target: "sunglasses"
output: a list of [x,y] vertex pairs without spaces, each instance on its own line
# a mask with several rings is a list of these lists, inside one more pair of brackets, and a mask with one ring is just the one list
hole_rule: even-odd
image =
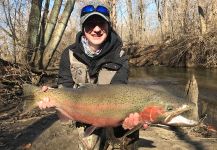
[[97,20],[93,21],[94,20],[90,21],[86,21],[84,24],[84,27],[87,32],[91,30],[97,26],[98,26],[102,29],[106,28],[105,27],[105,23],[106,24],[108,23],[105,21],[95,21]]
[[81,17],[89,13],[95,12],[95,11],[100,13],[104,15],[109,17],[109,11],[106,7],[102,6],[100,6],[100,5],[95,8],[93,5],[88,5],[84,7],[83,7],[81,11]]

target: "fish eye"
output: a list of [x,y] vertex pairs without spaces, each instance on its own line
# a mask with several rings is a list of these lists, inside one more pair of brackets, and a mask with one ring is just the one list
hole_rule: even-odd
[[174,110],[173,109],[173,106],[169,105],[168,107],[167,105],[167,110],[170,111]]

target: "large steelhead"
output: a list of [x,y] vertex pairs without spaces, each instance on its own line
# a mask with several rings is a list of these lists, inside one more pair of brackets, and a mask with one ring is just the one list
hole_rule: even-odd
[[103,85],[90,87],[86,87],[78,89],[65,89],[67,88],[54,89],[43,92],[40,87],[35,86],[27,84],[23,85],[25,101],[27,109],[32,108],[37,106],[37,102],[42,100],[43,98],[48,97],[54,102],[55,102],[54,107],[69,119],[79,121],[85,123],[91,124],[97,127],[114,127],[122,124],[123,120],[127,117],[132,113],[138,112],[141,117],[141,121],[145,123],[149,122],[152,123],[158,123],[169,124],[172,119],[184,112],[191,110],[194,106],[194,104],[183,99],[164,92],[159,91],[145,88],[144,86],[134,85]]

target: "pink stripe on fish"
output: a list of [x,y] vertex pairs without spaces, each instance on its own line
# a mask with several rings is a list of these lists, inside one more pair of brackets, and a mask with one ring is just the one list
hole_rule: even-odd
[[102,112],[106,110],[111,110],[112,113],[115,109],[119,109],[122,107],[123,109],[126,108],[122,106],[118,107],[118,106],[113,104],[105,105],[107,104],[102,105],[98,105],[90,104],[86,105],[77,103],[72,103],[69,101],[63,101],[64,105],[60,104],[58,104],[57,108],[61,113],[67,117],[72,120],[72,119],[78,121],[86,123],[91,124],[97,127],[109,126],[114,127],[120,125],[123,118],[117,117],[116,115],[116,117],[111,113],[106,116],[102,115],[102,116],[99,115],[99,111]]

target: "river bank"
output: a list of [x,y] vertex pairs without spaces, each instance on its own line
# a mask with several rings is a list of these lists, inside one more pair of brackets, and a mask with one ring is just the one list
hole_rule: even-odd
[[[62,124],[57,117],[55,111],[51,110],[45,111],[35,110],[24,116],[21,115],[23,102],[22,95],[22,90],[20,86],[22,82],[27,80],[27,78],[18,75],[21,71],[19,67],[12,68],[14,67],[4,67],[4,74],[0,74],[6,78],[1,79],[0,90],[1,101],[0,106],[0,149],[4,150],[11,149],[46,149],[50,150],[69,149],[77,150],[79,141],[77,132],[72,124]],[[200,126],[189,128],[175,128],[150,127],[146,130],[140,130],[140,139],[138,143],[139,150],[148,149],[168,149],[168,147],[173,150],[178,149],[188,149],[192,150],[197,149],[204,149],[213,150],[217,145],[217,133],[214,127],[206,124],[201,124]],[[179,75],[189,76],[185,73],[172,70],[163,71],[159,68],[156,70],[140,68],[131,68],[129,82],[132,84],[141,84],[147,87],[151,88],[169,91],[179,95],[183,94],[184,90],[176,90],[179,89],[184,89],[184,85],[180,84],[187,82],[183,78],[179,78]],[[212,106],[215,111],[214,105],[208,105],[209,111]],[[172,76],[165,76],[170,75]]]

